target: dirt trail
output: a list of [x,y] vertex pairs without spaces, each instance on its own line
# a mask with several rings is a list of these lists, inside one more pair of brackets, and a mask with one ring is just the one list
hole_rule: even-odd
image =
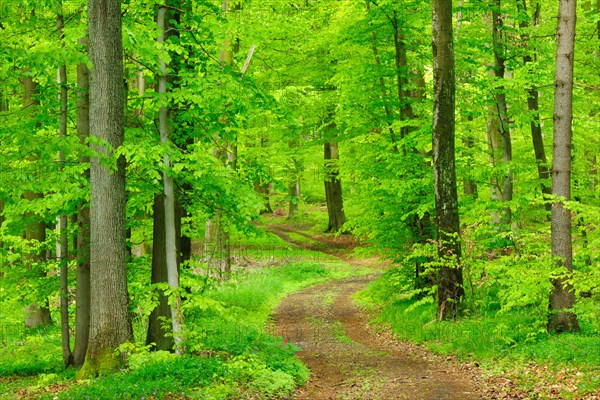
[[[374,275],[349,278],[315,286],[290,296],[277,309],[274,317],[278,333],[285,341],[293,343],[302,349],[298,355],[313,372],[308,383],[296,393],[295,399],[317,400],[322,399],[469,399],[480,399],[485,398],[480,389],[479,373],[470,374],[468,366],[432,354],[417,346],[397,341],[388,333],[375,331],[368,323],[368,315],[353,304],[351,297],[379,275]],[[347,251],[339,253],[339,248],[326,251],[356,265],[363,261],[353,259]],[[293,241],[280,229],[274,228],[273,232],[284,239],[303,247],[311,246],[303,242]]]

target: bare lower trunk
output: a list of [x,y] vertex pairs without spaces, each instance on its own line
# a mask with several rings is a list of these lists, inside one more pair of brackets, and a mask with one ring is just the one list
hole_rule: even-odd
[[[477,184],[473,178],[468,176],[463,178],[463,193],[475,201],[478,197],[478,193]],[[473,137],[468,137],[463,140],[463,144],[465,148],[473,148],[474,144],[474,140]]]
[[439,245],[438,251],[443,263],[438,272],[438,300],[437,315],[439,320],[455,318],[459,312],[461,300],[464,295],[461,260],[461,248],[459,238],[460,230],[455,165],[455,92],[454,59],[452,29],[452,0],[432,0],[432,43],[434,66],[434,100],[432,140],[436,218]]
[[300,180],[296,179],[295,181],[290,182],[288,188],[289,192],[288,209],[288,219],[292,219],[298,210],[298,207],[300,195]]
[[571,199],[571,157],[572,135],[572,100],[574,47],[576,16],[576,0],[560,0],[558,20],[554,101],[554,142],[553,151],[552,182],[553,194],[557,200],[552,204],[552,254],[557,267],[556,275],[552,278],[553,289],[550,295],[548,325],[548,331],[564,332],[569,331],[580,331],[576,315],[572,310],[575,301],[573,289],[570,281],[573,270],[572,259],[573,255],[572,248],[571,214],[570,209],[563,204]]
[[[153,218],[153,239],[152,262],[152,268],[151,283],[168,283],[168,273],[166,255],[166,247],[164,194],[155,196],[153,208],[154,213]],[[159,304],[152,312],[150,316],[146,340],[146,345],[154,344],[153,348],[157,350],[171,351],[174,347],[173,333],[172,326],[169,322],[171,318],[171,309],[168,303],[168,297],[161,291],[158,296]]]
[[223,221],[222,211],[218,210],[216,214],[206,223],[204,252],[206,261],[209,268],[214,271],[222,278],[227,278],[231,272],[231,252],[229,240],[229,232],[226,231]]
[[342,229],[346,219],[343,207],[342,187],[339,178],[339,172],[337,163],[339,159],[338,146],[338,142],[326,142],[324,146],[325,172],[325,189],[328,214],[328,226],[326,232],[337,232]]

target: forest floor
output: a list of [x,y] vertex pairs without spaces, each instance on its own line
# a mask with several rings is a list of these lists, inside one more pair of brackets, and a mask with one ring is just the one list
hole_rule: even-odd
[[[357,307],[351,297],[379,276],[377,272],[370,275],[348,278],[311,287],[287,297],[276,310],[274,320],[278,334],[301,349],[297,356],[312,370],[310,381],[294,395],[296,399],[452,399],[515,398],[511,397],[497,397],[490,389],[487,380],[477,366],[434,354],[417,345],[399,341],[387,330],[369,324],[370,316],[367,311]],[[337,257],[347,263],[383,270],[386,266],[376,258],[365,259],[353,257],[354,242],[350,237],[342,235],[336,238],[329,235],[311,236],[288,227],[272,226],[270,230],[279,237],[298,246],[309,249],[316,249]],[[291,236],[303,235],[307,240],[296,240]]]

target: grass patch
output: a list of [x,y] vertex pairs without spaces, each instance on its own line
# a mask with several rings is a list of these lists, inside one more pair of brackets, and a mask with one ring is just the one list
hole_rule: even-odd
[[[297,349],[284,343],[275,335],[270,318],[273,308],[287,295],[312,284],[359,274],[364,270],[338,262],[320,263],[309,261],[300,261],[284,265],[258,268],[247,268],[236,271],[228,282],[215,281],[206,286],[205,277],[187,275],[184,281],[190,286],[192,293],[185,301],[185,342],[190,354],[179,356],[164,352],[149,353],[142,345],[132,346],[129,368],[94,379],[77,380],[75,370],[64,370],[62,366],[59,327],[55,326],[40,330],[27,332],[22,329],[5,330],[0,355],[0,399],[38,398],[43,399],[125,399],[158,398],[238,399],[251,398],[271,399],[288,397],[297,385],[304,383],[310,373],[294,354]],[[136,338],[144,337],[143,332],[136,332]]]

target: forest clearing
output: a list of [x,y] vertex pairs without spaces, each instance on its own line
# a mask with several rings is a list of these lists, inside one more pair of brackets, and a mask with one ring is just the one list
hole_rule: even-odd
[[600,1],[479,0],[159,0],[152,2],[121,0],[0,0],[0,399],[600,399],[600,193],[598,160],[600,151]]

